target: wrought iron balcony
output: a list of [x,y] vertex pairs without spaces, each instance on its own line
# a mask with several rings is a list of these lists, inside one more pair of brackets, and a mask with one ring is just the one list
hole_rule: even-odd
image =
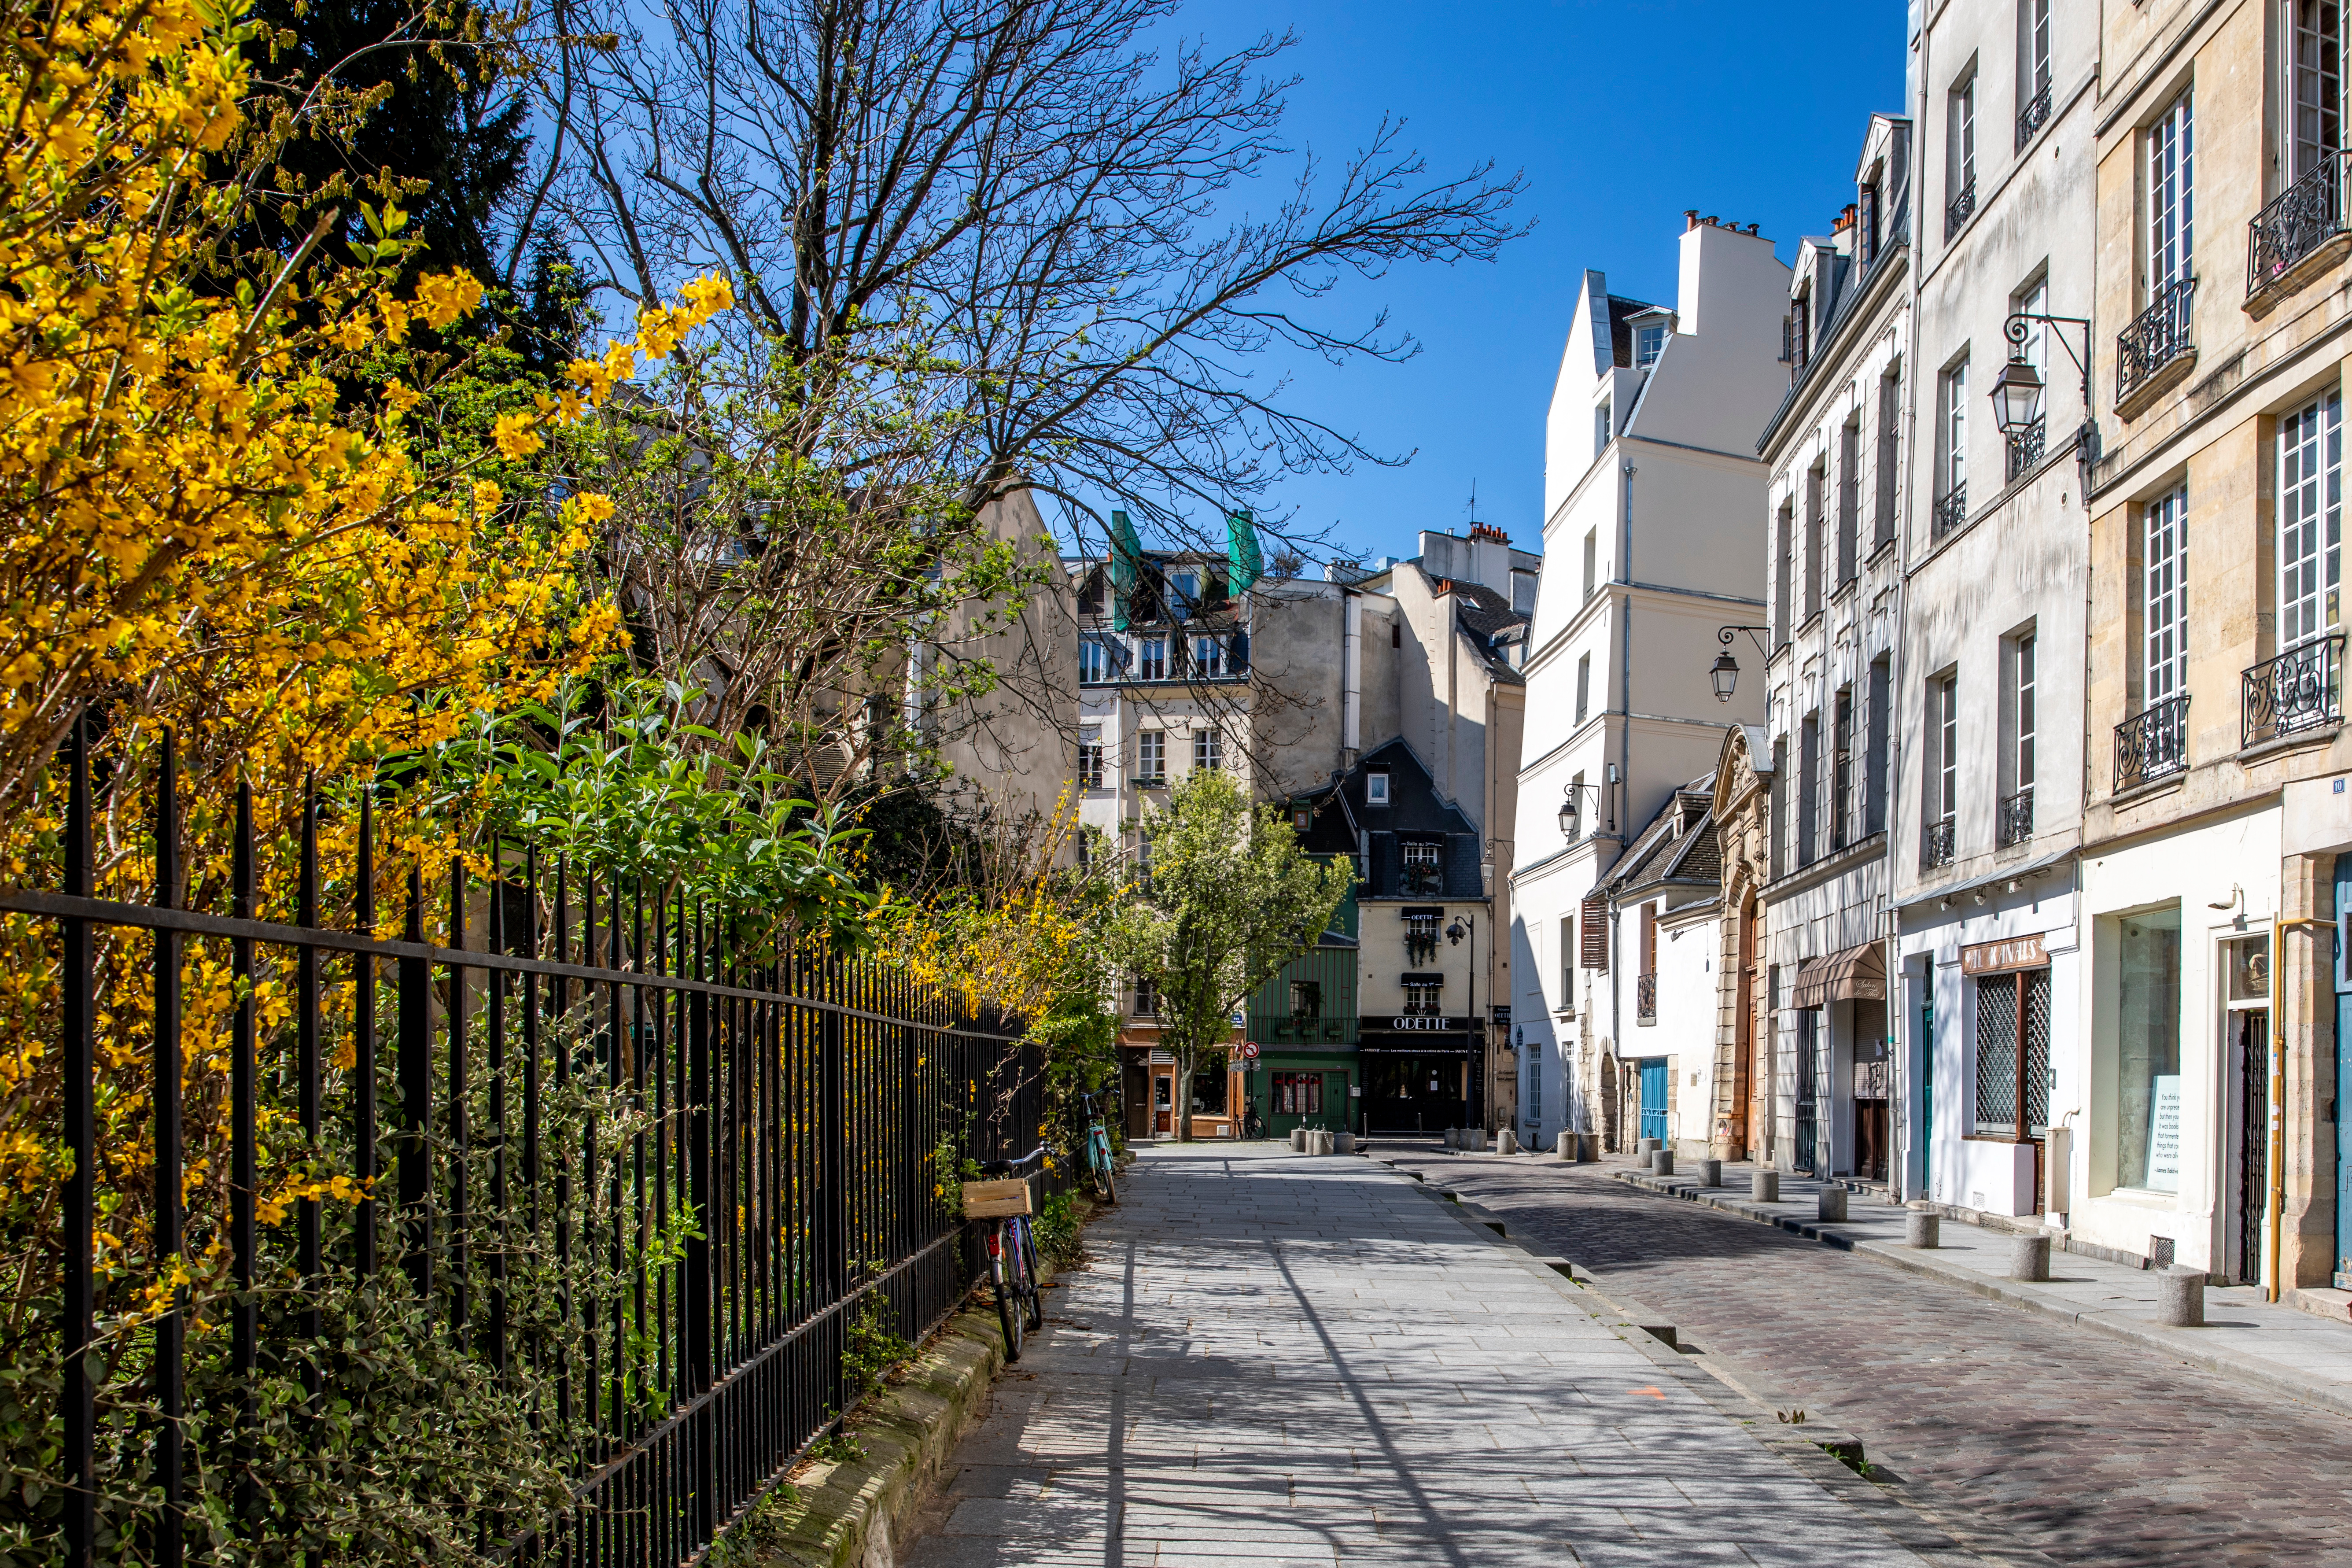
[[1967,486],[1964,482],[1955,485],[1935,501],[1932,526],[1932,537],[1938,541],[1960,526],[1967,518]]
[[2118,402],[2126,399],[2165,367],[2190,351],[2190,304],[2196,279],[2183,279],[2159,288],[2154,300],[2118,337]]
[[2249,222],[2247,292],[2251,297],[2274,283],[2328,240],[2346,232],[2352,216],[2352,202],[2347,202],[2347,180],[2352,180],[2352,151],[2326,153],[2315,166],[2292,184]]
[[2017,118],[2015,148],[2021,152],[2050,117],[2053,110],[2053,93],[2051,86],[2045,84],[2021,110]]
[[1952,864],[1956,857],[1956,822],[1954,818],[1947,817],[1939,821],[1928,824],[1923,836],[1922,869],[1931,869]]
[[2116,727],[2116,792],[2120,793],[2187,770],[2186,720],[2189,700],[2184,693],[2154,705]]
[[1654,973],[1647,973],[1637,976],[1636,997],[1637,1024],[1654,1024],[1656,1016],[1657,975]]
[[1976,184],[1972,177],[1951,200],[1948,207],[1946,237],[1948,241],[1968,220],[1975,208],[1977,198]]
[[2341,671],[2345,637],[2340,633],[2308,642],[2244,671],[2242,701],[2242,744],[2248,745],[2288,736],[2334,721],[2341,717]]
[[2028,426],[2004,433],[2005,453],[2005,479],[2013,482],[2041,461],[2045,452],[2046,419],[2038,419]]
[[2033,831],[2033,787],[2029,786],[2000,800],[1999,814],[1999,843],[2005,847],[2023,843],[2032,837]]

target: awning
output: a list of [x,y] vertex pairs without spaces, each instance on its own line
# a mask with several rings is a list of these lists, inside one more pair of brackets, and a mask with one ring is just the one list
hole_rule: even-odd
[[1798,1009],[1816,1008],[1839,1000],[1885,1000],[1886,990],[1883,944],[1873,942],[1855,946],[1829,956],[1804,962],[1799,970],[1789,1005]]

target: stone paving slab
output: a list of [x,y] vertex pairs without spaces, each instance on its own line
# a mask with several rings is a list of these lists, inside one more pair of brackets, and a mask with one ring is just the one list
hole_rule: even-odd
[[1904,1208],[1853,1194],[1843,1222],[1818,1220],[1817,1182],[1783,1173],[1779,1204],[1759,1204],[1752,1198],[1752,1166],[1726,1165],[1724,1185],[1703,1189],[1692,1175],[1654,1176],[1629,1166],[1612,1173],[1636,1188],[1744,1215],[1911,1273],[1932,1277],[2109,1335],[2147,1344],[2222,1375],[2352,1415],[2352,1323],[2339,1323],[2292,1307],[2267,1303],[2259,1287],[2207,1287],[2203,1328],[2171,1328],[2158,1321],[2156,1273],[2053,1247],[2048,1281],[2021,1281],[2008,1278],[2011,1233],[1946,1219],[1934,1250],[1904,1246]]
[[1075,1563],[1100,1565],[1337,1563],[1649,1565],[1980,1563],[1920,1521],[1563,1279],[1384,1167],[1354,1156],[1299,1157],[1278,1146],[1162,1146],[1146,1151],[1121,1187],[1122,1205],[1087,1233],[1095,1260],[1053,1290],[1047,1327],[1001,1385],[1005,1395],[965,1443],[951,1479],[902,1558],[915,1568]]

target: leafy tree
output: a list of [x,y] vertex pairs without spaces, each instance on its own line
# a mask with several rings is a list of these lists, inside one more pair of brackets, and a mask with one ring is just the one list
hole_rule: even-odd
[[[1124,970],[1150,983],[1158,994],[1161,1044],[1173,1054],[1179,1086],[1189,1085],[1196,1070],[1223,1066],[1232,1013],[1248,994],[1315,944],[1351,885],[1352,868],[1344,863],[1324,864],[1306,855],[1283,815],[1270,805],[1252,809],[1241,784],[1225,769],[1197,768],[1174,790],[1168,811],[1147,811],[1142,826],[1151,846],[1150,873],[1120,912],[1112,946]],[[1179,1138],[1192,1141],[1190,1097],[1180,1086]]]

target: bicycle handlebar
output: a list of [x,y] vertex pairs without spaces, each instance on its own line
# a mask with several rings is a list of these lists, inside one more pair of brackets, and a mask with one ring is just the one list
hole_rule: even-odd
[[1003,1160],[981,1163],[980,1168],[983,1174],[993,1176],[1026,1175],[1030,1173],[1024,1168],[1034,1165],[1042,1166],[1042,1163],[1048,1151],[1045,1145],[1041,1145],[1018,1160]]

